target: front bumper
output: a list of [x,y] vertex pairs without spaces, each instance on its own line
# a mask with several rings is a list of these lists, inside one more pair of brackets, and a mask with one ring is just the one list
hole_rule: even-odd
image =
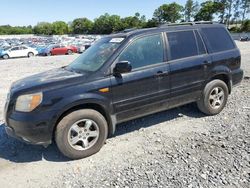
[[48,117],[51,117],[51,113],[48,112],[44,114],[39,113],[37,114],[29,114],[15,112],[6,118],[5,129],[7,134],[12,137],[30,144],[47,146],[52,143],[53,128],[53,124],[52,123],[49,119]]

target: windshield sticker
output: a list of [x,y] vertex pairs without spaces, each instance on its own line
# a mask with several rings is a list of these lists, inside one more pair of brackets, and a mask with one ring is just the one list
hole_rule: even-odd
[[113,43],[120,43],[125,39],[123,38],[113,38],[108,42]]

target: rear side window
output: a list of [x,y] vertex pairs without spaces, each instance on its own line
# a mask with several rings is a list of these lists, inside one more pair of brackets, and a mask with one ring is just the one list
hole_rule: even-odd
[[193,31],[179,31],[177,32],[173,32],[167,33],[168,40],[169,44],[171,60],[179,59],[193,56],[198,55],[198,53],[195,36]]
[[235,46],[231,38],[225,28],[203,28],[202,31],[205,35],[208,41],[208,45],[209,45],[213,53],[214,52],[219,52],[227,50],[234,49],[235,47]]
[[203,42],[199,33],[197,33],[199,32],[195,30],[196,39],[197,41],[198,51],[200,55],[205,54],[206,54],[206,50]]

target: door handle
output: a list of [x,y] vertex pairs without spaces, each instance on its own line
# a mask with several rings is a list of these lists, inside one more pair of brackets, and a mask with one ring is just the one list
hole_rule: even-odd
[[213,62],[209,60],[205,60],[203,63],[205,70],[208,66],[209,65]]
[[208,65],[212,63],[211,61],[207,60],[206,59],[203,63],[204,65]]
[[166,72],[158,71],[155,75],[155,77],[163,77],[168,75],[168,72]]

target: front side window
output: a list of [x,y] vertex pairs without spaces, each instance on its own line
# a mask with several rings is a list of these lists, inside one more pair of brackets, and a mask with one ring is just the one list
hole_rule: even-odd
[[19,50],[19,47],[15,47],[10,50],[13,51]]
[[156,34],[158,35],[153,35],[144,37],[137,39],[124,50],[121,54],[118,59],[120,61],[128,61],[131,63],[132,69],[134,69],[163,62],[164,56],[164,50],[162,38],[161,34]]
[[195,38],[194,33],[193,31],[180,31],[176,32],[173,32],[167,33],[167,36],[169,44],[171,60],[174,60],[189,57],[193,56],[198,55],[198,51]]
[[71,64],[67,67],[74,70],[92,72],[94,72],[98,70],[111,56],[115,51],[121,44],[124,39],[125,38],[116,38],[106,37],[101,39],[89,48]]

